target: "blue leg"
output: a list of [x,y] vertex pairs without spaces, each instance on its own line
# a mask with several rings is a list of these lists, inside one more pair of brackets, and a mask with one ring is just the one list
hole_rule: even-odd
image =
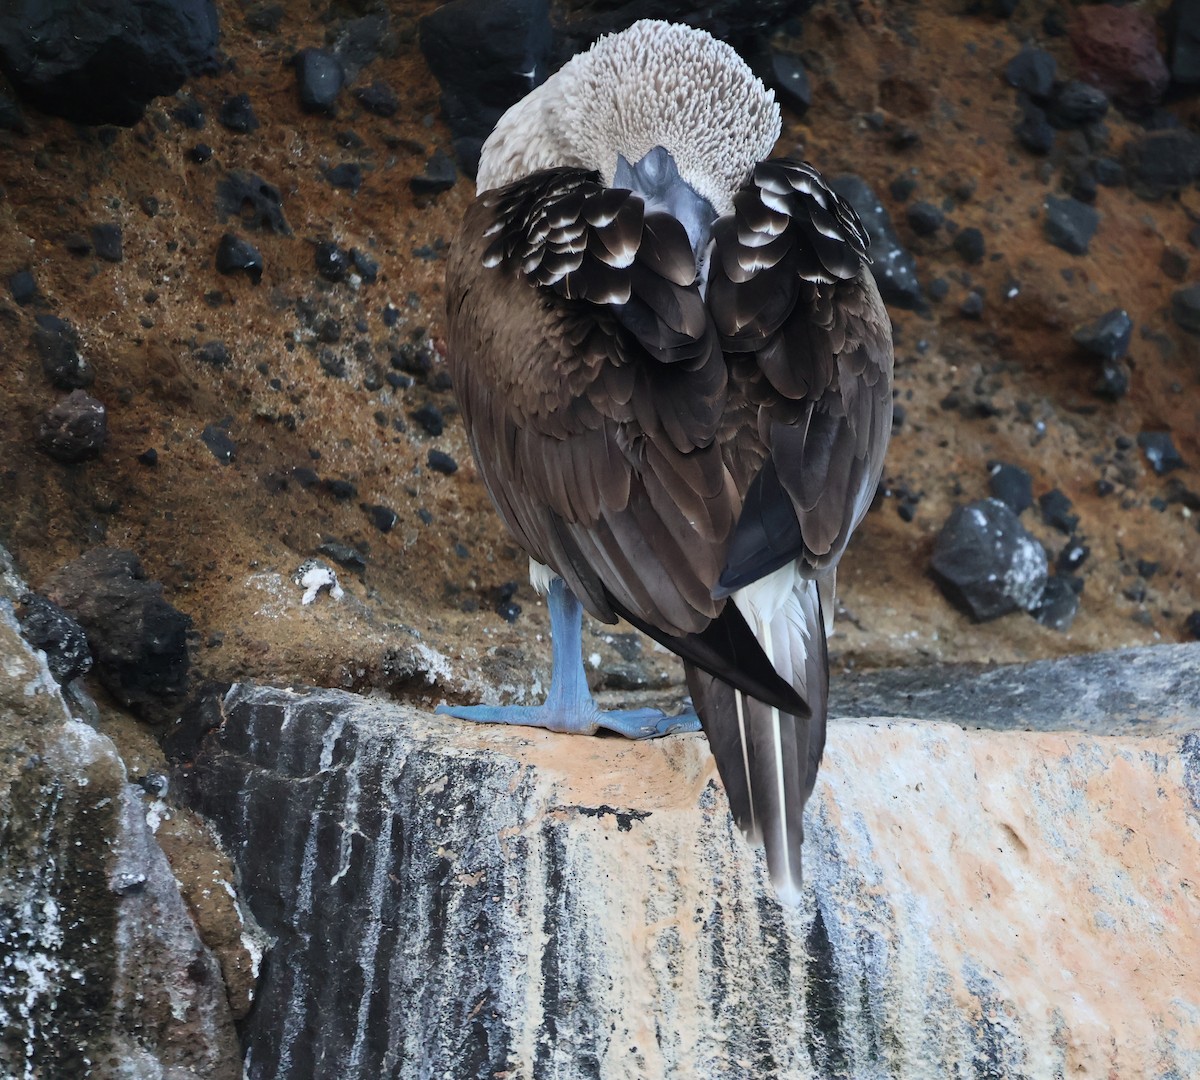
[[565,733],[595,734],[600,728],[634,739],[654,738],[676,733],[700,730],[699,719],[693,711],[670,717],[655,709],[605,711],[598,708],[589,691],[582,659],[582,607],[561,579],[555,578],[548,594],[553,652],[551,685],[546,702],[539,706],[437,706],[437,712],[480,723],[499,723],[532,726]]

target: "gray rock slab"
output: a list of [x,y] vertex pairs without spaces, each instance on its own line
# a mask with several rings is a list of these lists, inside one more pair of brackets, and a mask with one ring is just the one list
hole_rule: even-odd
[[702,735],[640,743],[474,725],[351,694],[238,685],[188,714],[171,740],[181,760],[175,788],[207,816],[239,866],[239,892],[272,942],[265,960],[255,1009],[242,1028],[249,1080],[508,1076],[558,1080],[662,1077],[924,1079],[943,1076],[1200,1075],[1200,736],[1113,736],[1078,732],[968,731],[951,724],[879,719],[835,722],[807,820],[805,900],[798,909],[782,909],[769,888],[763,859],[735,830]]
[[11,601],[26,590],[0,548],[0,1031],[0,1077],[58,1079],[91,1077],[130,1080],[234,1080],[241,1075],[237,1037],[218,963],[200,938],[149,820],[155,809],[130,779],[112,741],[78,717],[77,698],[67,703],[41,654],[22,639]]
[[1079,731],[1097,734],[1160,734],[1200,731],[1200,642],[1109,651],[1013,665],[952,665],[846,673],[831,681],[831,715],[847,717],[911,717],[952,722],[967,727],[1012,730]]

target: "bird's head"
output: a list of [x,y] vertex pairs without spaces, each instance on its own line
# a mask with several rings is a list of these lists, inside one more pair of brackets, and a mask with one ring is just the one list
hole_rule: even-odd
[[780,113],[774,97],[732,48],[702,30],[655,20],[641,20],[622,32],[603,37],[506,112],[482,148],[477,184],[480,192],[505,185],[541,168],[572,166],[597,170],[606,184],[615,184],[624,159],[626,169],[660,146],[667,151],[680,178],[722,215],[732,209],[732,198],[755,164],[768,156],[780,134]]

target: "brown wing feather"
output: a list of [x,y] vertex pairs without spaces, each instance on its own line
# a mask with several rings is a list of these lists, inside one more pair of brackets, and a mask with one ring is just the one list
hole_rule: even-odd
[[731,398],[741,399],[756,412],[756,424],[742,423],[726,444],[728,461],[746,498],[719,592],[727,593],[798,557],[814,570],[835,565],[875,493],[890,432],[892,348],[889,322],[867,264],[867,237],[853,210],[806,164],[782,159],[761,163],[734,200],[734,212],[716,223],[707,298],[734,376]]
[[481,474],[505,522],[530,554],[560,574],[592,614],[610,622],[615,616],[613,602],[673,636],[701,631],[724,606],[710,596],[737,513],[737,495],[715,439],[725,407],[726,371],[716,332],[699,293],[689,242],[681,224],[662,214],[646,215],[639,197],[603,187],[592,173],[563,169],[545,171],[480,197],[465,218],[448,267],[452,372]]

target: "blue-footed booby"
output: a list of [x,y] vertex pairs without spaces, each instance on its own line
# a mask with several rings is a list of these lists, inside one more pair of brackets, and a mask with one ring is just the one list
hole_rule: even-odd
[[447,271],[448,349],[453,380],[480,475],[507,527],[531,558],[531,582],[548,597],[555,658],[551,689],[545,705],[446,707],[441,710],[472,720],[652,738],[695,722],[651,711],[601,712],[590,697],[581,661],[581,610],[606,623],[621,617],[682,657],[695,712],[709,740],[735,819],[749,839],[764,844],[772,883],[785,903],[800,899],[803,807],[813,787],[825,740],[828,669],[826,646],[838,560],[876,493],[891,425],[891,327],[868,266],[867,235],[853,210],[803,161],[769,157],[781,131],[778,104],[731,47],[696,29],[647,19],[599,40],[505,113],[482,149],[475,199],[453,244]]

